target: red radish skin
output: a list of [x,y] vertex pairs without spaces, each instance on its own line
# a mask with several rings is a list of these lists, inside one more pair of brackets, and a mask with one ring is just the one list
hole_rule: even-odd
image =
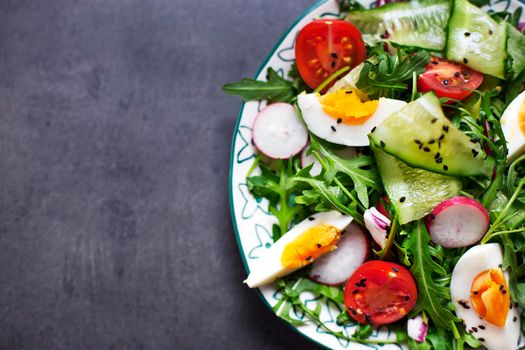
[[380,211],[373,207],[366,210],[364,216],[365,225],[373,239],[382,250],[385,247],[387,239],[387,231],[391,224],[391,220],[387,217],[379,212]]
[[432,212],[425,219],[427,229],[434,242],[446,248],[453,248],[470,246],[478,242],[484,235],[487,231],[490,225],[490,217],[488,211],[477,201],[468,197],[459,196],[444,201],[434,208]]
[[385,195],[383,195],[380,200],[377,201],[376,208],[381,214],[390,219],[387,211],[383,205],[383,200],[386,204],[390,204],[390,202],[387,196]]
[[252,129],[254,146],[263,154],[273,159],[287,159],[301,152],[308,142],[308,132],[292,105],[285,103],[274,103],[264,108],[255,118]]
[[353,223],[346,227],[338,244],[338,248],[332,252],[326,254],[314,261],[309,277],[312,281],[331,286],[338,286],[344,284],[347,280],[356,270],[360,266],[365,262],[369,255],[369,251],[370,243],[367,235],[359,225]]

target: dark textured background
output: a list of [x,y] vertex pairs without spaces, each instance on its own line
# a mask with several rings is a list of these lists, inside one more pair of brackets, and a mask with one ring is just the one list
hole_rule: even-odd
[[311,349],[318,348],[291,330],[267,310],[255,292],[240,284],[245,275],[230,221],[227,190],[230,141],[241,100],[222,94],[220,85],[254,74],[261,61],[288,26],[311,4],[312,0],[220,1],[164,0],[0,0],[0,349]]

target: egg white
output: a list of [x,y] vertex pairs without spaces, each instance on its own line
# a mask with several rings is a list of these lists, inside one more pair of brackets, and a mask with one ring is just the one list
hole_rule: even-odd
[[342,214],[337,211],[330,211],[315,214],[304,220],[296,225],[284,235],[267,250],[263,256],[253,262],[250,266],[250,272],[248,278],[244,281],[251,289],[272,282],[276,279],[291,273],[301,268],[286,268],[281,265],[281,257],[287,244],[293,241],[304,232],[310,228],[321,224],[330,225],[341,231],[352,222],[353,218],[350,216]]
[[506,140],[509,153],[508,156],[510,162],[525,152],[525,136],[519,126],[519,117],[520,111],[525,101],[525,90],[511,102],[504,112],[500,120],[501,126]]
[[[452,301],[457,309],[455,310],[457,317],[464,321],[465,329],[478,339],[484,339],[480,342],[489,350],[511,350],[516,349],[520,336],[520,314],[518,309],[514,304],[509,311],[506,322],[505,327],[499,327],[488,322],[481,318],[472,305],[470,299],[471,286],[473,281],[480,273],[490,269],[497,269],[503,262],[503,256],[501,247],[496,243],[475,246],[468,250],[459,260],[453,270],[450,287]],[[508,281],[508,273],[504,272],[505,279]]]
[[406,102],[399,100],[384,98],[379,99],[378,107],[374,114],[362,124],[358,125],[352,125],[341,123],[338,124],[336,119],[327,114],[323,109],[317,94],[313,93],[309,94],[302,94],[298,96],[298,105],[301,111],[303,119],[307,127],[312,133],[321,138],[332,143],[350,146],[369,146],[368,135],[374,127],[380,124],[383,120],[406,105]]

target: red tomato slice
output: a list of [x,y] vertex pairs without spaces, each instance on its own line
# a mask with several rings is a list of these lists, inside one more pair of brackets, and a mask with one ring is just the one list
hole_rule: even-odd
[[458,100],[462,100],[469,96],[473,90],[478,88],[483,81],[484,75],[462,64],[452,62],[445,59],[432,57],[429,65],[427,65],[426,70],[418,79],[418,91],[423,92],[434,91],[438,97],[444,97]]
[[366,59],[366,49],[360,32],[354,25],[344,20],[332,19],[324,19],[322,20],[315,20],[306,25],[297,35],[295,47],[296,64],[299,72],[304,81],[312,88],[316,88],[320,84],[328,77],[338,70],[346,66],[355,67]]
[[375,260],[367,262],[360,266],[348,280],[344,291],[345,305],[350,316],[360,323],[379,325],[388,324],[396,321],[402,318],[410,312],[415,305],[417,300],[417,289],[415,281],[407,269],[400,265],[383,261]]

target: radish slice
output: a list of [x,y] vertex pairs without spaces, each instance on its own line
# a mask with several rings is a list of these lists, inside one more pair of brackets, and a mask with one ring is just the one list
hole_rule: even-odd
[[387,211],[383,204],[383,202],[388,205],[391,203],[386,195],[382,195],[382,196],[377,202],[376,207],[379,212],[386,217],[389,218],[388,212]]
[[345,229],[335,251],[329,253],[316,260],[312,265],[312,269],[309,275],[311,279],[319,283],[335,286],[343,284],[367,258],[369,253],[369,244],[367,236],[361,228],[357,225],[352,223]]
[[[310,175],[314,177],[319,175],[322,170],[322,166],[318,161],[313,154],[307,155],[309,148],[309,143],[303,150],[301,154],[301,165],[303,168],[309,166],[310,164],[314,164],[310,171]],[[356,149],[352,147],[344,147],[344,148],[332,150],[334,154],[339,157],[346,160],[350,160],[356,157],[357,153]]]
[[428,329],[428,324],[421,315],[417,315],[417,316],[408,320],[407,325],[407,332],[409,337],[419,342],[423,342],[425,341]]
[[256,116],[253,126],[253,141],[258,150],[267,156],[274,159],[287,159],[299,153],[305,146],[308,140],[308,133],[306,128],[299,117],[296,113],[292,105],[284,103],[275,103],[266,107]]
[[477,201],[468,197],[459,196],[444,201],[434,208],[430,215],[425,218],[426,226],[434,242],[446,248],[453,248],[469,246],[479,241],[488,230],[490,223],[490,217],[488,211]]
[[391,221],[384,215],[375,208],[373,207],[365,211],[364,216],[365,225],[375,242],[379,245],[381,249],[386,245],[387,237],[387,231],[391,225]]

